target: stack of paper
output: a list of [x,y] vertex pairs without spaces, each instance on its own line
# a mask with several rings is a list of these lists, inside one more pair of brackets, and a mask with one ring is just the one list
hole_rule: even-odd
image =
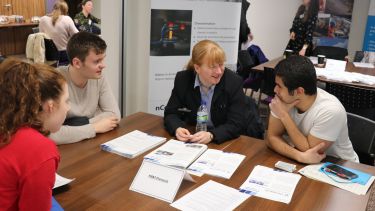
[[144,157],[144,159],[164,165],[172,166],[185,169],[193,162],[204,152],[207,150],[207,145],[201,144],[187,143],[171,139],[166,143],[160,147],[150,153]]
[[210,180],[204,184],[187,194],[178,200],[171,204],[172,207],[182,210],[189,211],[214,210],[233,210],[249,197],[251,195],[241,193],[237,190],[232,188]]
[[207,174],[224,178],[229,179],[233,174],[245,157],[245,156],[240,154],[234,153],[224,152],[220,150],[208,149],[205,153],[196,160],[188,169],[192,174],[200,176],[204,174]]
[[353,64],[355,67],[366,68],[375,68],[374,64],[370,63],[355,62],[353,62]]
[[300,175],[292,173],[275,170],[274,169],[258,165],[253,170],[245,182],[240,186],[240,192],[268,199],[285,203],[290,203],[295,189],[301,177]]
[[166,138],[163,137],[153,136],[137,130],[136,130],[122,136],[102,144],[101,143],[101,148],[105,151],[111,152],[128,158],[133,158],[139,155],[152,148],[157,146],[166,141]]
[[316,164],[314,165],[309,165],[299,170],[299,173],[311,179],[312,179],[327,183],[337,187],[351,192],[360,195],[364,195],[368,192],[367,191],[373,182],[375,178],[373,175],[369,180],[366,185],[361,185],[357,183],[349,183],[345,180],[339,178],[335,178],[335,180],[340,181],[338,182],[334,181],[334,180],[324,173],[320,171],[320,168],[325,164]]

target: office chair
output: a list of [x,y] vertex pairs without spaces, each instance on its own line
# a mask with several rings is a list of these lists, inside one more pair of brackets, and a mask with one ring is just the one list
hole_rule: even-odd
[[332,46],[317,46],[313,49],[312,54],[312,56],[323,55],[325,55],[327,59],[332,59],[345,61],[347,56],[348,56],[348,50],[345,48],[336,47]]
[[355,151],[358,155],[361,163],[362,163],[374,166],[375,151],[375,147],[374,143],[375,139],[375,121],[369,119],[358,115],[347,112],[347,120],[349,136]]
[[[260,87],[260,91],[258,99],[258,106],[260,105],[262,93],[267,95],[271,97],[274,97],[275,93],[274,94],[274,89],[276,85],[275,82],[275,73],[273,68],[265,67],[264,66],[264,70],[262,80],[263,78],[262,83]],[[263,103],[268,104],[270,103],[270,101],[266,101]]]
[[47,61],[57,61],[56,66],[55,64],[56,68],[59,64],[59,52],[57,48],[52,39],[44,39],[45,49],[45,57]]
[[263,74],[252,71],[252,67],[256,66],[255,60],[254,59],[249,53],[247,50],[242,50],[238,52],[238,62],[239,66],[237,72],[243,79],[243,87],[245,90],[245,96],[246,94],[248,89],[251,89],[251,93],[250,95],[252,98],[254,91],[258,91],[261,85],[262,79],[262,75]]

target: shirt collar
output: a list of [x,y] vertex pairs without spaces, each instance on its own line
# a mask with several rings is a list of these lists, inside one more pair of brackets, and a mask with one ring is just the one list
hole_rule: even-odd
[[[201,86],[201,82],[200,82],[198,74],[197,73],[195,77],[194,88],[200,87]],[[209,90],[213,90],[215,87],[215,85],[212,85],[209,89]]]

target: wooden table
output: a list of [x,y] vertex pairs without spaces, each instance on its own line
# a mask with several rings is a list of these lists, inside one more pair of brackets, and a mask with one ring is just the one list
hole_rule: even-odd
[[38,26],[38,23],[12,23],[10,24],[0,24],[0,50],[1,54],[6,56],[10,55],[19,54],[24,54],[26,50],[26,45],[28,36],[33,33],[32,28]]
[[[367,75],[375,76],[375,68],[365,68],[355,67],[353,63],[351,62],[347,62],[345,71],[350,72],[355,72]],[[329,79],[319,76],[318,79],[319,81],[333,83],[342,84],[352,86],[365,88],[370,89],[375,89],[375,85],[369,85],[361,83],[344,82],[342,81],[333,80]],[[277,64],[283,59],[283,57],[279,57],[264,63],[256,66],[252,68],[252,70],[257,71],[264,71],[264,67],[266,67],[274,69]]]
[[[113,131],[99,135],[95,138],[77,143],[59,146],[61,161],[58,171],[61,175],[70,178],[77,178],[71,184],[55,192],[54,196],[65,210],[175,210],[166,202],[128,190],[141,164],[144,154],[134,159],[128,159],[109,152],[101,151],[100,144],[136,129],[159,136],[171,138],[163,128],[163,121],[161,117],[144,113],[137,113],[121,120],[119,127]],[[297,186],[290,204],[286,204],[252,196],[239,206],[236,210],[365,210],[370,193],[364,196],[360,196],[323,183],[302,177]],[[298,169],[304,166],[281,156],[275,153],[266,147],[264,141],[244,136],[237,139],[218,145],[209,143],[209,147],[230,152],[235,152],[246,155],[246,157],[230,180],[206,175],[199,177],[194,177],[196,183],[184,181],[181,186],[175,199],[176,200],[198,187],[210,179],[231,187],[238,189],[256,165],[261,165],[271,167],[279,160],[297,164]],[[375,175],[375,167],[340,160],[340,164],[358,169]]]

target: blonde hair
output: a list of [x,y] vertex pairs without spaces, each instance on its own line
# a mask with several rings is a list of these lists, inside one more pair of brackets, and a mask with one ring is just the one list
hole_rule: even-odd
[[203,40],[199,42],[193,47],[192,55],[191,58],[186,66],[186,69],[190,70],[194,70],[194,64],[198,65],[202,65],[205,61],[207,61],[209,65],[217,63],[218,64],[224,64],[224,63],[226,59],[224,50],[215,42],[210,40]]
[[68,13],[68,6],[66,2],[61,0],[58,0],[54,5],[53,10],[51,14],[52,18],[52,23],[54,27],[60,15],[67,15]]

